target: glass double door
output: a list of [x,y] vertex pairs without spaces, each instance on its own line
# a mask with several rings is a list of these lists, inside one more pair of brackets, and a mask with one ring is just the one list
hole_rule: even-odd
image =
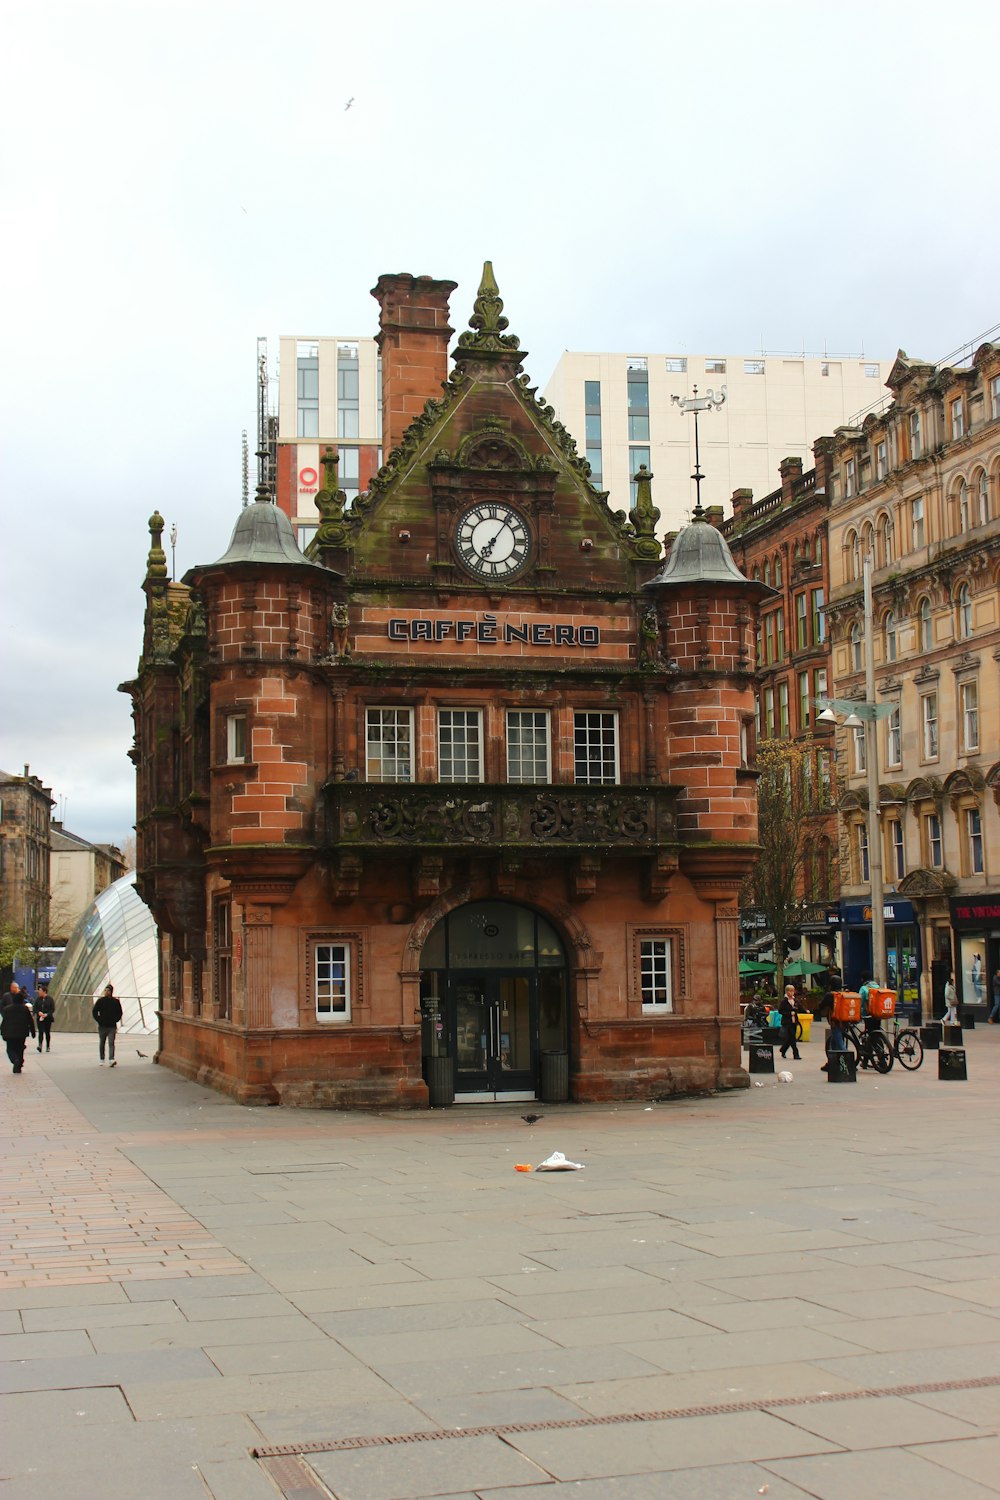
[[454,1027],[455,1085],[457,1097],[519,1097],[532,1100],[536,1095],[537,1014],[535,1000],[536,982],[534,974],[493,972],[464,973],[452,972],[449,977],[451,1022]]

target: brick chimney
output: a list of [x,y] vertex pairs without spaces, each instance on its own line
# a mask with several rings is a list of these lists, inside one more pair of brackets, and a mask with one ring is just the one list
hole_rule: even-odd
[[422,411],[426,400],[438,398],[448,374],[448,346],[454,330],[449,326],[449,296],[458,283],[402,273],[381,275],[371,293],[380,304],[380,330],[376,340],[382,359],[383,449],[386,456],[399,443],[407,427]]
[[779,472],[781,477],[782,505],[784,509],[792,504],[794,497],[794,488],[797,481],[803,476],[803,462],[801,457],[786,457],[779,463]]

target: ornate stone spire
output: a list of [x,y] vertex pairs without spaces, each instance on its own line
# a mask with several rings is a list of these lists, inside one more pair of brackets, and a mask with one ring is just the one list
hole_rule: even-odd
[[151,545],[148,553],[146,582],[161,581],[165,584],[168,574],[165,552],[162,546],[162,535],[165,524],[164,519],[157,509],[149,519],[148,525],[151,537]]
[[347,527],[342,516],[347,495],[339,489],[339,455],[328,445],[321,456],[324,472],[324,485],[317,495],[316,504],[322,518],[317,534],[316,541],[319,546],[342,547],[347,539]]
[[637,488],[636,504],[629,514],[636,533],[635,550],[638,556],[644,560],[655,560],[661,555],[661,544],[655,533],[655,526],[660,517],[660,511],[652,504],[651,491],[651,481],[653,476],[643,463],[636,474]]
[[520,345],[517,336],[503,332],[508,326],[508,320],[503,313],[503,305],[490,261],[486,261],[470,321],[470,329],[461,334],[454,356],[456,364],[476,362],[509,365],[514,372],[520,369],[524,357],[523,353],[518,353]]

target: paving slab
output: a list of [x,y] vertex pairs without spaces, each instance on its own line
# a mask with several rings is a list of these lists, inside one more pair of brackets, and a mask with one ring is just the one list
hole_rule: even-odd
[[[278,1493],[268,1445],[301,1444],[300,1479],[314,1459],[334,1466],[346,1493],[465,1499],[523,1494],[578,1500],[737,1500],[768,1488],[769,1499],[997,1494],[1000,1405],[1000,1157],[1000,1034],[972,1035],[968,1087],[941,1088],[930,1071],[838,1092],[797,1068],[795,1086],[658,1105],[546,1106],[544,1128],[528,1133],[513,1105],[387,1116],[321,1111],[249,1110],[149,1064],[100,1073],[90,1037],[62,1039],[58,1060],[32,1069],[26,1093],[0,1089],[0,1227],[7,1230],[6,1260],[0,1259],[0,1388],[17,1440],[0,1448],[4,1500],[40,1500],[65,1487],[100,1500],[263,1500]],[[512,1167],[556,1146],[588,1170],[563,1177],[515,1173]],[[31,1178],[35,1160],[50,1160],[60,1188],[43,1200]],[[105,1461],[120,1436],[121,1465]]]

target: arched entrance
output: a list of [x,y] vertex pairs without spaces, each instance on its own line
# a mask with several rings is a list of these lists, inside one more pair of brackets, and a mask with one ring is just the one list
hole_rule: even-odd
[[422,1049],[425,1074],[451,1060],[456,1102],[486,1102],[499,1099],[530,1100],[539,1096],[543,1060],[567,1051],[567,970],[564,946],[548,920],[533,909],[511,902],[488,900],[469,903],[445,915],[429,934],[421,954]]

